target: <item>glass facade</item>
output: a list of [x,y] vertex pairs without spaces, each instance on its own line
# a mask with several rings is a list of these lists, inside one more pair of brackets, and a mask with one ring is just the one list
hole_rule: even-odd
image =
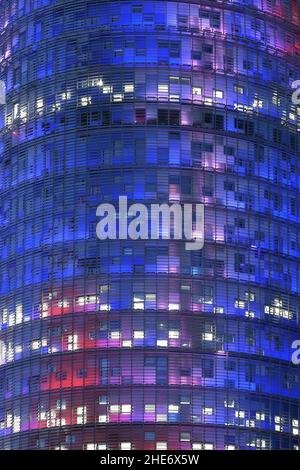
[[[299,309],[300,278],[299,155],[300,108],[292,103],[292,82],[300,78],[300,4],[298,0],[157,1],[53,0],[0,0],[0,78],[6,84],[6,105],[1,105],[0,189],[0,449],[299,449],[300,416],[300,367],[291,363],[291,343],[300,338]],[[183,240],[99,241],[96,236],[96,208],[101,202],[117,203],[119,195],[127,195],[131,202],[201,202],[205,204],[205,247],[200,251],[186,251]]]

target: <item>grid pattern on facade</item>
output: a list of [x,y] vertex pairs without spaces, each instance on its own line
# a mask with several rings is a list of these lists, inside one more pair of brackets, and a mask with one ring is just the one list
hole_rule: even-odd
[[[299,2],[292,0],[196,1],[100,1],[0,0],[0,79],[6,83],[7,103],[0,110],[0,448],[5,449],[298,449],[300,368],[291,363],[291,343],[299,337],[300,248],[299,203],[300,170],[299,157],[300,108],[292,103],[292,82],[300,78]],[[119,195],[127,195],[131,202],[201,202],[205,204],[205,243],[202,251],[186,252],[183,241],[99,241],[96,237],[96,206],[102,202],[117,202]]]

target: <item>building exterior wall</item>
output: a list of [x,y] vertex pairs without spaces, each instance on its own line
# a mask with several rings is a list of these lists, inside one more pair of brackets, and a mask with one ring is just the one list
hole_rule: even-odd
[[[100,1],[1,0],[0,79],[6,83],[6,105],[1,105],[0,184],[0,449],[289,449],[299,448],[300,368],[291,362],[292,342],[300,338],[299,319],[299,177],[299,108],[291,102],[292,82],[300,78],[299,2],[290,0],[190,1]],[[188,252],[180,240],[99,241],[96,236],[96,207],[102,202],[117,203],[119,195],[127,195],[131,203],[200,202],[205,204],[205,248]]]

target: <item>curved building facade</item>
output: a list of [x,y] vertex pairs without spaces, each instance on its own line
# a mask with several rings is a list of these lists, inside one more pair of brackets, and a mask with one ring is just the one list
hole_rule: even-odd
[[[0,449],[297,449],[299,445],[300,367],[291,362],[293,340],[300,339],[299,314],[300,273],[299,162],[300,107],[292,103],[292,82],[300,78],[299,1],[293,0],[168,1],[0,0],[0,78],[6,86],[6,104],[1,104],[0,185]],[[119,195],[127,195],[130,202],[155,203],[203,203],[205,207],[205,241],[203,250],[187,251],[181,240],[98,240],[96,236],[96,207],[103,202],[118,204]]]

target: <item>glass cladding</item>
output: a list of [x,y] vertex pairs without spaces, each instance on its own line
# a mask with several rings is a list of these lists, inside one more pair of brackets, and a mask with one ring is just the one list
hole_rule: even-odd
[[[299,338],[300,247],[299,202],[300,173],[299,152],[300,108],[292,103],[292,82],[300,78],[300,3],[296,0],[187,1],[108,1],[0,0],[0,78],[6,84],[6,105],[1,105],[0,191],[0,449],[299,449],[300,367],[291,363],[291,343]],[[201,202],[205,204],[205,247],[200,251],[186,251],[182,240],[99,241],[96,237],[96,207],[102,202],[117,203],[119,195],[127,195],[131,202]]]

